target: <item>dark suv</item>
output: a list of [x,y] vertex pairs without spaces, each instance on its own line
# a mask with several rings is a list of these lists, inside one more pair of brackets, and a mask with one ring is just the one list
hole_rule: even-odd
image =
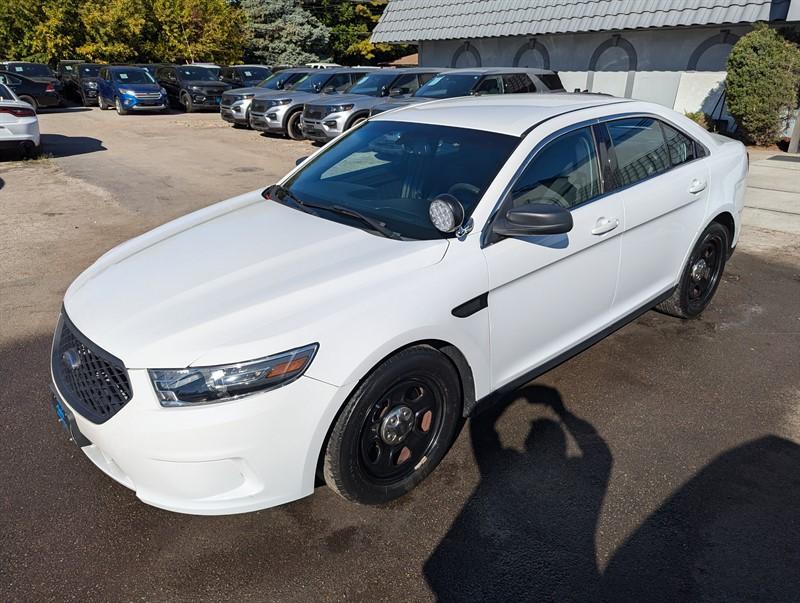
[[211,69],[203,66],[193,65],[170,65],[158,69],[156,78],[158,82],[167,92],[171,104],[182,107],[186,112],[192,112],[203,109],[219,109],[222,94],[229,89],[230,85],[220,81]]
[[272,71],[268,66],[262,65],[234,65],[221,68],[220,80],[231,85],[232,87],[236,88],[257,86],[261,82],[272,75]]
[[85,63],[74,65],[70,73],[64,78],[65,91],[74,94],[80,101],[83,106],[88,106],[97,105],[98,95],[98,78],[100,70],[103,65],[99,64]]

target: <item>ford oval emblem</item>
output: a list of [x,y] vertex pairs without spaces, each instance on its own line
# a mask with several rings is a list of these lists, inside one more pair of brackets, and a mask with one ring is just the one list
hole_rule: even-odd
[[81,359],[76,349],[72,348],[65,351],[62,355],[62,360],[64,364],[72,370],[75,370],[79,368],[81,364]]

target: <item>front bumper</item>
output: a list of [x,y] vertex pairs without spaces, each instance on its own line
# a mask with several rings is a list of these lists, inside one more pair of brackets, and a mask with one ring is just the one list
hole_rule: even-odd
[[288,110],[289,105],[272,106],[263,113],[258,113],[251,111],[250,124],[254,129],[266,132],[275,133],[284,133],[284,119]]
[[159,98],[150,98],[144,99],[135,97],[128,95],[123,95],[121,96],[123,107],[124,109],[130,111],[159,111],[167,109],[167,98],[163,95]]
[[348,116],[333,114],[321,119],[310,119],[303,117],[301,120],[301,127],[304,135],[307,139],[323,142],[327,142],[334,139],[342,134]]
[[342,389],[305,376],[282,388],[233,401],[190,408],[166,408],[159,406],[146,370],[128,370],[134,396],[115,416],[99,425],[87,420],[66,402],[62,392],[55,390],[63,406],[71,412],[79,431],[92,443],[81,449],[94,464],[112,478],[135,491],[138,498],[148,504],[171,511],[202,515],[216,515],[248,512],[285,503],[311,494],[314,487],[318,456],[329,426],[343,400]]
[[248,113],[252,99],[245,99],[247,100],[238,101],[229,106],[223,105],[220,106],[220,114],[222,119],[227,122],[242,125],[249,125],[249,118]]

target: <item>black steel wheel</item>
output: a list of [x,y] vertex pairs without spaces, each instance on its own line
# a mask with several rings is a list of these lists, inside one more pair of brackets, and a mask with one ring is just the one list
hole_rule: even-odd
[[384,503],[404,495],[432,472],[447,452],[461,424],[461,390],[457,371],[448,358],[430,346],[415,346],[402,351],[381,364],[354,392],[333,427],[325,453],[323,469],[326,482],[336,492],[347,499],[366,504]]
[[694,318],[700,315],[710,303],[720,283],[730,247],[730,235],[727,229],[719,223],[711,223],[700,237],[688,260],[676,289],[671,297],[657,306],[658,310],[671,315],[683,318]]

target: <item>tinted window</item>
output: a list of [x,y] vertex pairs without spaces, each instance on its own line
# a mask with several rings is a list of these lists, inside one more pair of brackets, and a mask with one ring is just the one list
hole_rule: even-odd
[[498,75],[499,76],[488,76],[482,80],[475,90],[476,93],[481,94],[502,94],[502,89],[501,85],[502,77]]
[[79,71],[81,77],[97,77],[99,73],[100,69],[99,65],[84,64],[80,66]]
[[697,158],[695,142],[693,140],[676,129],[662,122],[663,131],[671,163],[674,167]]
[[391,94],[409,94],[415,92],[419,87],[418,79],[416,74],[404,74],[398,78],[392,85]]
[[[294,90],[305,92],[316,93],[321,92],[324,87],[331,84],[327,82],[331,78],[330,74],[322,73],[317,73],[292,86]],[[349,76],[346,76],[346,77],[349,84]]]
[[418,97],[433,98],[448,98],[468,95],[473,88],[480,79],[481,75],[457,74],[443,74],[436,76],[418,90],[414,95]]
[[31,63],[11,63],[9,71],[12,71],[28,77],[52,77],[52,72],[45,64]]
[[616,177],[618,185],[624,186],[630,185],[663,172],[670,168],[670,162],[660,124],[655,119],[642,117],[612,121],[607,123],[608,131],[616,152],[617,162],[617,168]]
[[0,84],[0,100],[16,100],[9,89],[3,84]]
[[565,208],[571,208],[587,201],[600,194],[601,189],[598,163],[593,136],[589,128],[583,128],[564,135],[545,146],[534,158],[514,185],[511,195],[514,207],[531,203],[544,203],[558,205]]
[[246,67],[241,69],[241,74],[244,81],[250,82],[263,80],[271,75],[271,71],[265,67]]
[[[430,222],[428,211],[430,201],[439,194],[451,192],[461,201],[467,215],[471,214],[483,193],[519,142],[515,137],[476,130],[417,123],[378,121],[365,124],[324,150],[306,167],[292,177],[287,186],[299,199],[322,205],[342,205],[384,222],[392,230],[406,237],[421,239],[435,239],[447,236],[436,230]],[[321,217],[343,221],[361,228],[363,223],[320,210]]]
[[529,76],[523,73],[519,73],[517,74],[507,74],[502,76],[504,87],[504,92],[507,94],[519,93],[536,92],[536,87]]
[[425,84],[435,77],[438,74],[432,73],[422,73],[418,74],[420,85],[424,85]]
[[194,66],[189,66],[185,67],[176,68],[181,79],[185,81],[216,81],[218,77],[214,69],[206,67]]
[[563,84],[557,74],[538,74],[537,76],[542,82],[549,90],[563,90]]
[[367,95],[372,96],[379,96],[385,86],[388,89],[397,76],[396,73],[385,73],[376,72],[367,75],[363,77],[350,89],[350,93]]

